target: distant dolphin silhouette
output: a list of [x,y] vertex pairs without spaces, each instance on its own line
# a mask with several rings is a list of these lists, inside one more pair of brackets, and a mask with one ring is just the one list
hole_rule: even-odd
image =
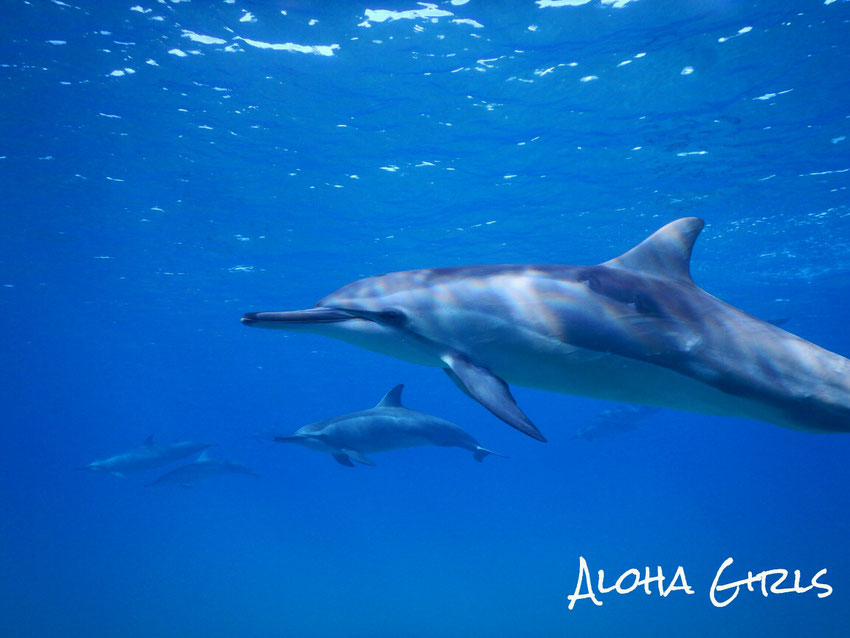
[[85,470],[106,472],[125,479],[125,473],[142,471],[161,467],[200,452],[212,446],[214,444],[189,441],[162,444],[154,443],[153,436],[149,436],[141,446],[130,451],[112,456],[108,458],[94,461],[84,466],[74,468],[78,470]]
[[473,452],[475,460],[480,461],[489,454],[502,455],[482,447],[474,438],[459,426],[434,416],[408,409],[401,404],[402,385],[397,385],[389,391],[374,408],[331,418],[304,426],[290,436],[277,436],[274,440],[278,442],[292,442],[317,451],[330,453],[338,463],[353,467],[352,459],[364,465],[375,465],[365,454],[411,447],[429,445],[459,447]]
[[246,474],[257,477],[260,475],[243,465],[229,461],[210,458],[205,450],[194,462],[174,468],[146,485],[150,486],[161,485],[178,485],[182,487],[190,487],[196,482],[230,474]]
[[659,412],[660,408],[652,406],[644,406],[628,404],[622,404],[604,410],[600,413],[588,424],[580,428],[570,438],[590,441],[606,435],[636,430],[640,421]]
[[539,389],[711,414],[744,417],[810,432],[850,432],[850,361],[731,306],[700,290],[690,278],[689,265],[693,245],[704,223],[693,216],[670,223],[621,256],[595,266],[539,265],[468,266],[398,272],[349,283],[308,310],[248,313],[241,318],[244,325],[324,334],[419,364],[442,367],[462,390],[516,429],[540,440],[545,438],[515,403],[507,382]]

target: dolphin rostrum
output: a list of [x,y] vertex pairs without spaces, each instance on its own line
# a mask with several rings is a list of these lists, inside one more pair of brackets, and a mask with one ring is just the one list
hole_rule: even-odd
[[427,445],[462,448],[473,452],[475,460],[480,461],[489,454],[503,455],[484,448],[468,433],[457,425],[437,417],[405,408],[401,402],[401,395],[404,385],[400,384],[391,389],[375,407],[313,423],[302,427],[290,436],[277,436],[274,440],[278,442],[292,442],[317,451],[330,453],[336,461],[343,465],[353,466],[352,459],[364,465],[376,465],[364,454]]
[[179,466],[167,472],[146,486],[163,485],[178,485],[182,487],[190,487],[196,482],[230,474],[246,474],[257,477],[260,475],[247,467],[230,461],[210,458],[205,450],[194,462]]
[[141,471],[158,468],[200,452],[212,446],[213,444],[190,441],[185,441],[166,444],[154,443],[153,436],[149,436],[142,445],[133,450],[104,459],[95,461],[74,469],[107,472],[119,477],[124,478],[125,473]]
[[717,415],[745,417],[809,432],[850,432],[850,361],[716,299],[693,284],[689,270],[692,247],[705,222],[692,216],[670,223],[624,254],[596,266],[544,265],[506,265],[439,268],[392,273],[349,283],[307,310],[247,313],[241,320],[245,325],[319,333],[419,364],[442,367],[460,388],[513,427],[539,440],[546,440],[515,403],[507,383],[552,391]]

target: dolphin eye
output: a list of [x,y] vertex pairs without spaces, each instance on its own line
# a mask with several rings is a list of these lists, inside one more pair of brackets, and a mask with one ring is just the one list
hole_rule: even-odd
[[381,321],[381,322],[394,325],[398,325],[403,324],[406,320],[406,314],[400,310],[393,308],[381,311],[377,314]]

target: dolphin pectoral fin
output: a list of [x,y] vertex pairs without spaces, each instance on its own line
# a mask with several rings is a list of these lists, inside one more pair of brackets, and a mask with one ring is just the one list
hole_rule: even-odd
[[370,466],[375,466],[376,464],[372,461],[364,456],[363,454],[356,450],[350,449],[342,449],[341,451],[347,456],[359,463]]
[[336,454],[332,454],[332,458],[342,465],[350,467],[354,467],[354,463],[350,459],[347,454],[340,453]]
[[548,441],[517,405],[505,381],[494,375],[488,370],[472,363],[462,356],[455,354],[447,354],[441,358],[449,367],[451,371],[449,375],[466,393],[508,424],[531,437],[543,442]]
[[447,375],[463,393],[474,400],[477,400],[468,389],[454,371],[450,368],[442,368]]

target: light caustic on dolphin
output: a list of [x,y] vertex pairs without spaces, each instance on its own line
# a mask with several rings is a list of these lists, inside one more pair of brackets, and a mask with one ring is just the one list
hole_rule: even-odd
[[510,425],[539,440],[546,440],[515,402],[507,383],[551,391],[719,415],[744,417],[810,432],[850,432],[850,361],[714,298],[695,285],[688,273],[692,247],[704,223],[698,218],[683,218],[668,224],[623,255],[594,266],[548,265],[491,265],[427,269],[392,273],[349,283],[306,310],[248,313],[241,320],[249,326],[322,334],[415,363],[443,368],[460,388]]

